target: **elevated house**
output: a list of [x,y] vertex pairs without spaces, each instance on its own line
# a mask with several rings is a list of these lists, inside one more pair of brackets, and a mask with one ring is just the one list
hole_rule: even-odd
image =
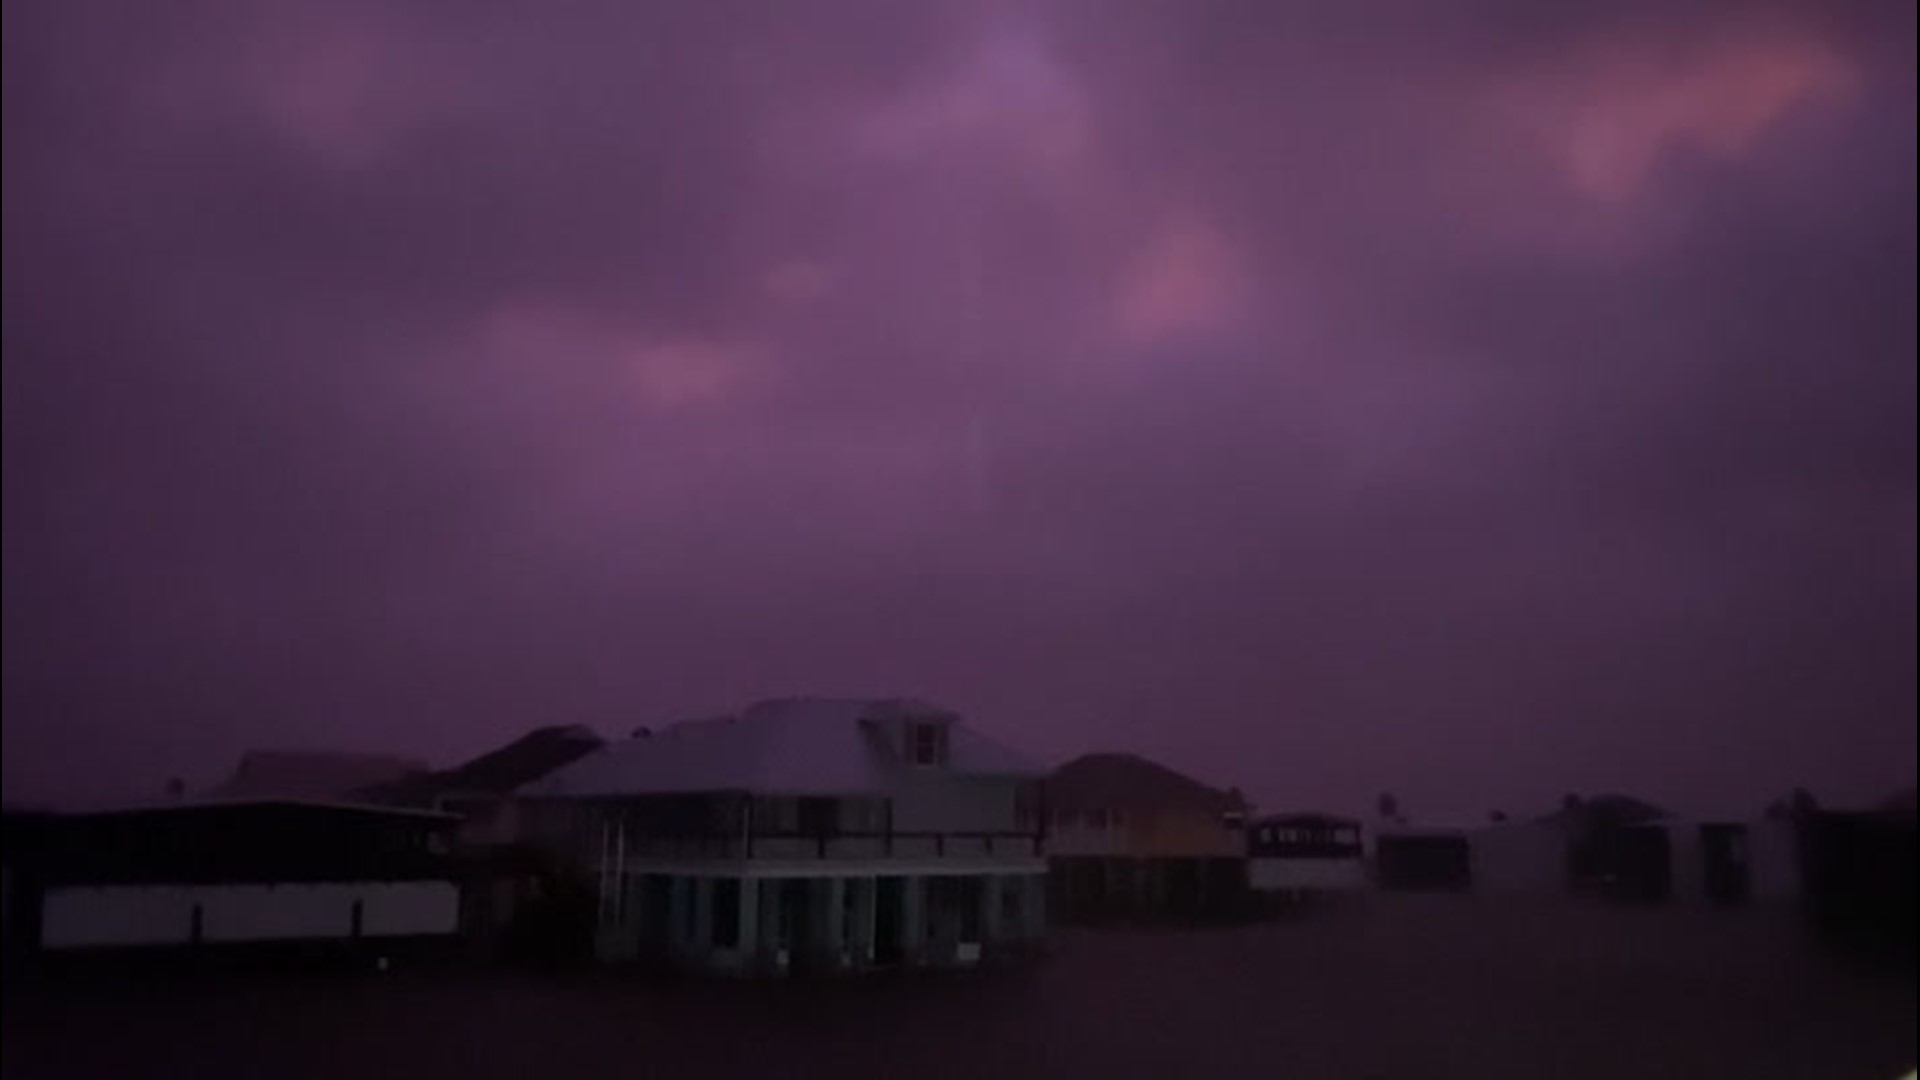
[[685,722],[606,746],[522,789],[522,831],[574,859],[596,891],[595,949],[604,959],[656,958],[699,970],[762,974],[833,971],[892,965],[967,965],[1037,940],[1044,924],[1044,857],[1041,827],[1031,805],[1040,770],[1021,756],[975,731],[949,710],[910,700],[789,699],[760,702],[731,717]]
[[1245,800],[1238,792],[1217,789],[1167,767],[1129,753],[1098,753],[1083,756],[1055,770],[1045,782],[1044,801],[1049,815],[1048,854],[1051,909],[1058,920],[1095,921],[1111,918],[1206,918],[1226,916],[1241,910],[1246,897]]
[[1320,813],[1284,813],[1257,818],[1249,824],[1246,834],[1249,884],[1256,897],[1268,903],[1288,903],[1356,894],[1367,888],[1368,880],[1362,825],[1358,820]]

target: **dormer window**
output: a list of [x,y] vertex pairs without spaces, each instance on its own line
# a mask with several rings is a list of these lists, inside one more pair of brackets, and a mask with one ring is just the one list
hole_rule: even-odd
[[909,745],[912,762],[917,766],[936,767],[946,765],[948,755],[947,732],[944,725],[933,723],[913,723],[909,730]]

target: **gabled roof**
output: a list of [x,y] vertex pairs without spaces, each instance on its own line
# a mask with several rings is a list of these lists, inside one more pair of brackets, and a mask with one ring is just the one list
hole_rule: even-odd
[[478,756],[454,768],[421,774],[366,790],[366,796],[377,801],[407,804],[429,804],[438,798],[451,795],[502,795],[535,781],[601,748],[606,743],[596,731],[580,725],[563,725],[538,728],[505,745]]
[[227,780],[204,794],[205,798],[219,800],[348,800],[361,790],[427,771],[425,762],[393,756],[322,751],[273,750],[248,752]]
[[780,795],[883,794],[925,772],[908,764],[887,747],[878,725],[885,721],[909,719],[948,724],[948,762],[941,772],[949,775],[1018,777],[1039,775],[1039,768],[1020,755],[959,723],[957,714],[920,702],[896,699],[801,699],[761,701],[736,716],[685,722],[609,745],[519,790],[529,796],[576,797],[739,791]]
[[1222,791],[1161,764],[1131,753],[1108,752],[1087,754],[1056,769],[1045,781],[1046,798],[1049,809],[1076,811],[1103,809],[1139,812],[1153,810],[1188,807],[1208,813],[1245,812],[1245,800],[1227,791]]

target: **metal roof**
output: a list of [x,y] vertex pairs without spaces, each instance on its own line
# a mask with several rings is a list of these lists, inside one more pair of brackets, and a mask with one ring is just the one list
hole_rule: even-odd
[[896,699],[794,699],[759,702],[735,717],[689,721],[612,744],[518,790],[534,797],[581,797],[737,791],[782,795],[884,794],[924,773],[887,746],[878,725],[886,721],[909,720],[942,724],[948,731],[948,759],[939,772],[952,776],[1035,777],[1043,771],[1028,759],[960,723],[956,713],[920,702]]

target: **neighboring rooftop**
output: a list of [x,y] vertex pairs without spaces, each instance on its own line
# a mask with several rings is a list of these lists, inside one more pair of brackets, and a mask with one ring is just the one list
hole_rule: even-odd
[[838,795],[886,792],[919,771],[888,748],[878,726],[895,721],[938,723],[947,728],[945,773],[972,776],[1035,777],[1042,770],[1018,753],[964,726],[953,712],[922,702],[900,699],[827,699],[793,698],[759,702],[735,717],[687,721],[608,745],[519,790],[533,796],[571,797],[736,791],[784,795]]
[[536,729],[503,746],[480,755],[454,768],[418,774],[367,789],[365,795],[377,801],[414,805],[431,805],[439,798],[456,795],[504,795],[544,777],[607,745],[604,739],[592,729],[581,725],[555,725]]
[[1246,811],[1245,799],[1234,792],[1220,790],[1159,763],[1131,753],[1107,752],[1084,755],[1056,769],[1045,781],[1046,798],[1049,809],[1075,811],[1102,809],[1139,812],[1170,808],[1191,807],[1208,813],[1221,814]]
[[246,753],[232,775],[225,781],[198,797],[213,800],[321,800],[350,801],[362,790],[427,771],[423,761],[392,756],[325,751],[263,750]]
[[1559,809],[1543,817],[1542,821],[1554,823],[1612,827],[1642,824],[1666,819],[1672,816],[1666,809],[1636,797],[1614,793],[1604,793],[1590,796],[1574,796]]
[[458,815],[422,809],[361,802],[347,802],[298,798],[264,797],[260,798],[198,799],[175,802],[130,803],[48,815],[62,821],[162,817],[224,818],[257,813],[292,813],[344,817],[383,818],[452,822],[460,819]]

